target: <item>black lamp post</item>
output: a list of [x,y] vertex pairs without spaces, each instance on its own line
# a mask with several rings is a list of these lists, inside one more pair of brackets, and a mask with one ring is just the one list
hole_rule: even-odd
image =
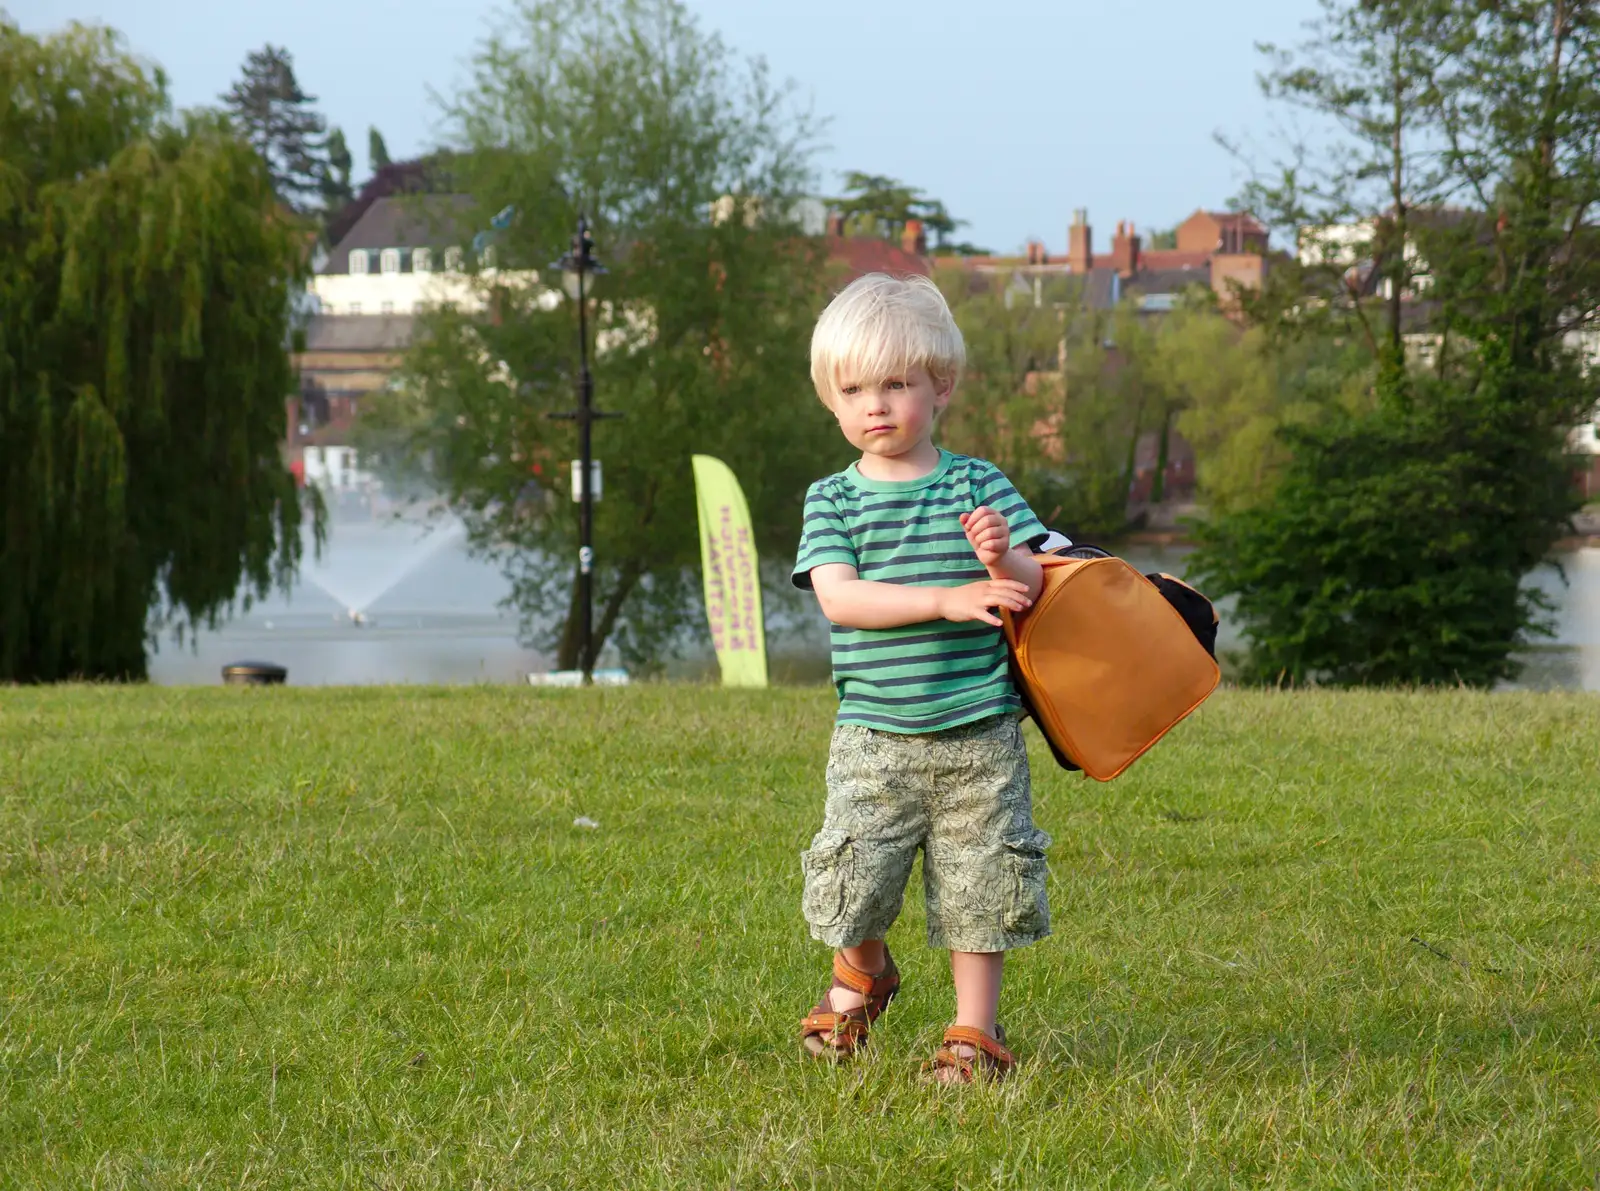
[[579,463],[580,537],[578,593],[580,612],[579,664],[585,685],[593,682],[592,615],[594,555],[592,539],[593,525],[593,506],[591,429],[594,421],[623,415],[594,411],[593,406],[593,386],[588,357],[586,302],[584,279],[586,274],[602,275],[607,271],[593,257],[593,241],[586,218],[580,215],[571,250],[552,266],[563,271],[577,304],[580,349],[579,406],[575,411],[549,414],[551,418],[577,421],[579,436]]

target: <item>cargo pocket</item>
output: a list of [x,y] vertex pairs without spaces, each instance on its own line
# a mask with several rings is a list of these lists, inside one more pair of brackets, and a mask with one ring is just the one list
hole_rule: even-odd
[[801,853],[801,862],[804,878],[802,909],[806,921],[814,927],[825,929],[838,923],[844,913],[853,864],[852,838],[846,833],[839,831],[822,831],[814,837],[811,848]]
[[1002,840],[1008,888],[1003,926],[1006,934],[1028,942],[1050,934],[1047,894],[1047,864],[1045,852],[1051,841],[1049,835],[1037,829],[1031,829],[1005,836]]

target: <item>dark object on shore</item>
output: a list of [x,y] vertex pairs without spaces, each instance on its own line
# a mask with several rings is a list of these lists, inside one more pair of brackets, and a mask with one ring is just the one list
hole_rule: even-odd
[[222,672],[223,680],[226,685],[280,685],[286,682],[287,668],[273,663],[251,661],[234,663],[223,667]]

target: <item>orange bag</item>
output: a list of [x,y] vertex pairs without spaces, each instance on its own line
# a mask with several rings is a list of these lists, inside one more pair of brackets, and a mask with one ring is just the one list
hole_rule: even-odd
[[1001,611],[1018,686],[1029,711],[1064,766],[1077,767],[1096,780],[1110,782],[1209,696],[1219,683],[1220,669],[1180,614],[1151,581],[1121,559],[1106,557],[1083,559],[1044,554],[1034,556],[1044,569],[1044,587],[1031,609],[1017,616]]

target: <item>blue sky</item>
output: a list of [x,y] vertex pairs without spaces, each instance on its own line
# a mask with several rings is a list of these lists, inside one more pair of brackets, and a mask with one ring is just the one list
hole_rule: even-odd
[[[1226,0],[1212,4],[1151,0],[1141,4],[1080,0],[928,0],[914,6],[882,0],[687,0],[702,22],[743,53],[765,55],[776,77],[790,79],[828,125],[819,161],[825,191],[849,168],[887,174],[924,189],[972,224],[961,235],[1004,252],[1035,236],[1062,250],[1073,208],[1088,207],[1098,243],[1106,244],[1118,219],[1133,219],[1141,228],[1170,227],[1198,206],[1217,207],[1237,191],[1244,172],[1212,139],[1215,132],[1265,141],[1273,122],[1255,85],[1257,41],[1297,42],[1317,0]],[[394,157],[413,155],[437,141],[438,107],[430,92],[450,93],[464,77],[472,50],[506,6],[486,0],[231,0],[0,0],[14,20],[30,31],[45,31],[73,20],[106,23],[124,32],[134,50],[165,66],[178,104],[210,103],[231,84],[246,53],[268,41],[291,50],[299,79],[331,122],[343,127],[363,175],[368,125],[379,126]]]

